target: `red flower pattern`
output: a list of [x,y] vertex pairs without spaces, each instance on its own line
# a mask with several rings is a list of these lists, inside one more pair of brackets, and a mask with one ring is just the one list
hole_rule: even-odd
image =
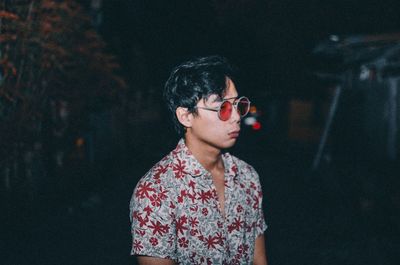
[[168,232],[169,228],[169,226],[167,225],[163,225],[158,221],[155,222],[151,221],[150,220],[151,224],[152,225],[148,225],[149,228],[153,229],[153,235],[157,234],[162,235]]
[[176,222],[176,230],[178,235],[180,234],[184,234],[184,231],[189,229],[188,228],[188,227],[184,225],[187,223],[187,218],[184,216],[180,217]]
[[146,198],[144,197],[149,198],[149,196],[150,192],[154,192],[156,190],[150,186],[152,186],[152,183],[148,182],[144,182],[139,184],[137,189],[136,196],[140,198],[141,199]]
[[214,248],[215,248],[215,247],[218,243],[218,238],[210,235],[209,234],[208,238],[205,238],[205,243],[207,247],[207,249]]
[[189,217],[189,222],[191,227],[198,227],[196,226],[200,223],[199,222],[197,217]]
[[190,234],[192,237],[196,237],[194,236],[198,235],[198,230],[195,229],[191,229],[190,232]]
[[[222,155],[226,166],[225,187],[226,198],[225,205],[226,213],[224,218],[217,207],[219,203],[215,187],[209,180],[209,174],[198,162],[193,156],[181,140],[176,149],[163,159],[138,182],[130,207],[133,233],[132,254],[162,256],[176,260],[180,264],[246,264],[251,263],[256,235],[261,234],[266,229],[261,206],[262,194],[258,176],[252,167],[240,160],[228,154]],[[226,212],[231,208],[233,212]]]
[[154,194],[149,198],[151,202],[152,207],[153,206],[160,206],[161,204],[161,199],[155,194]]
[[175,174],[175,177],[179,179],[183,177],[183,176],[188,173],[185,171],[185,167],[186,161],[178,159],[177,159],[175,164],[173,166],[173,170]]
[[149,220],[150,219],[146,216],[144,219],[142,216],[138,216],[137,219],[139,221],[139,225],[140,227],[144,227],[147,223]]
[[142,210],[147,213],[146,214],[146,215],[150,215],[153,211],[151,207],[148,205]]
[[207,208],[203,208],[202,210],[202,214],[205,216],[209,215],[208,214],[208,209]]
[[180,247],[185,248],[187,248],[189,244],[189,240],[184,237],[180,238],[179,238],[178,242],[180,246]]
[[150,242],[152,246],[157,246],[158,244],[158,239],[154,237],[151,237],[149,241]]
[[143,245],[142,245],[141,241],[135,240],[133,244],[133,248],[137,251],[141,251],[143,249]]
[[209,203],[209,201],[212,197],[212,192],[210,190],[206,191],[206,192],[202,190],[199,195],[197,199],[201,200],[202,204]]

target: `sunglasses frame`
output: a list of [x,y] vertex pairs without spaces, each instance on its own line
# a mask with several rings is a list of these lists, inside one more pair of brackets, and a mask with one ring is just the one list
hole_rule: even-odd
[[[217,112],[218,116],[218,117],[221,121],[225,121],[229,120],[232,114],[232,110],[229,117],[225,120],[221,118],[220,112],[222,105],[226,102],[230,103],[237,111],[238,109],[238,103],[243,99],[247,99],[248,103],[248,108],[245,114],[241,115],[239,112],[240,117],[242,118],[247,115],[250,109],[251,102],[247,97],[243,96],[239,98],[236,97],[228,98],[223,99],[223,100],[219,106],[220,107],[215,108],[203,107],[195,106],[195,108],[207,110]],[[231,99],[235,99],[233,103],[230,102]]]

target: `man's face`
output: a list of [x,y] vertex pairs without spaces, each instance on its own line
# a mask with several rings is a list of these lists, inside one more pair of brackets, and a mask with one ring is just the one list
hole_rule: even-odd
[[198,115],[195,115],[192,122],[191,127],[187,128],[187,138],[200,144],[219,149],[223,149],[231,147],[234,145],[239,135],[240,129],[240,116],[233,106],[231,117],[225,121],[220,120],[217,112],[204,109],[202,108],[210,108],[217,109],[220,105],[223,99],[228,99],[232,104],[238,97],[238,93],[234,84],[228,77],[227,79],[227,86],[223,98],[221,98],[217,95],[212,95],[206,100],[200,100],[197,105],[197,109]]

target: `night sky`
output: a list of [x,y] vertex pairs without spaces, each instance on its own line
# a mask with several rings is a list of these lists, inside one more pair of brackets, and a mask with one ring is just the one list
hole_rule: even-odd
[[325,1],[315,0],[302,1],[282,0],[271,0],[267,1],[255,0],[205,1],[201,0],[183,1],[171,1],[155,0],[151,1],[125,0],[117,0],[104,2],[104,21],[102,32],[111,45],[119,49],[118,53],[124,66],[130,72],[126,74],[140,84],[150,84],[161,87],[172,66],[189,57],[211,54],[222,54],[239,67],[246,90],[250,93],[265,93],[295,95],[313,94],[309,72],[312,48],[320,41],[327,39],[330,34],[346,35],[390,33],[400,30],[399,1],[395,0],[372,1],[348,0]]

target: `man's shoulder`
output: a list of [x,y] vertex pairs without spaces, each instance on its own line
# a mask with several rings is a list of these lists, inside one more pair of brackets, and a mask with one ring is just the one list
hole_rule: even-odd
[[150,168],[147,172],[141,179],[142,182],[143,180],[150,181],[154,181],[158,182],[163,179],[167,178],[169,176],[173,177],[172,176],[172,172],[171,170],[173,166],[174,162],[174,157],[172,153],[171,151],[170,153],[165,156],[159,161]]
[[229,153],[226,153],[225,156],[233,162],[233,165],[236,165],[239,171],[243,173],[244,172],[252,172],[256,173],[256,171],[253,166],[248,163],[245,161]]
[[147,173],[142,176],[136,184],[133,195],[131,203],[132,203],[138,200],[151,200],[151,197],[155,194],[162,194],[167,193],[169,194],[175,190],[175,181],[174,181],[172,168],[173,160],[170,156],[169,154],[155,164]]

